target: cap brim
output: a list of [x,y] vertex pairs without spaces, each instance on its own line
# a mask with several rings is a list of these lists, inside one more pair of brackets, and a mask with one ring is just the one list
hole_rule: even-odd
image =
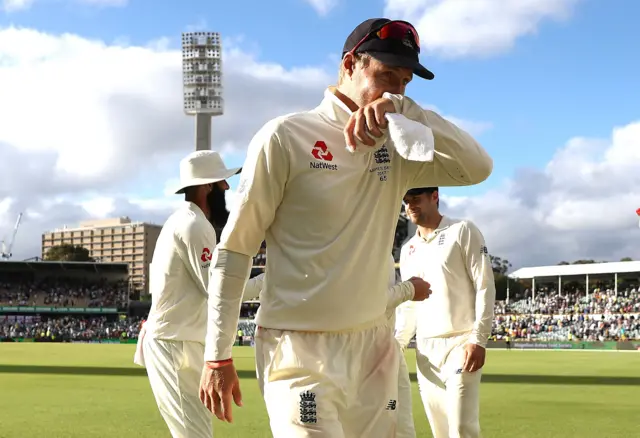
[[395,67],[400,67],[412,69],[412,70],[415,75],[427,80],[431,80],[435,77],[433,73],[419,63],[420,62],[409,58],[392,53],[368,51],[366,53],[384,64]]
[[409,196],[416,196],[420,195],[424,193],[432,193],[439,190],[438,189],[437,187],[421,187],[419,188],[414,188],[407,190],[406,195]]
[[184,193],[185,189],[189,187],[214,183],[225,180],[240,173],[242,171],[242,167],[229,169],[221,175],[217,177],[207,178],[199,178],[193,179],[178,187],[174,194],[180,194]]

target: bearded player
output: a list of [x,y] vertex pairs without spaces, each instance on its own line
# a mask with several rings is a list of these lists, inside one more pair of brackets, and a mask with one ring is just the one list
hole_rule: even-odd
[[204,361],[204,344],[207,321],[207,289],[209,277],[209,269],[217,241],[215,229],[223,229],[228,217],[225,200],[225,191],[229,189],[226,179],[240,172],[239,168],[227,169],[219,154],[213,151],[197,151],[188,155],[180,162],[180,185],[177,189],[176,194],[184,194],[184,202],[166,221],[158,238],[150,267],[150,291],[152,298],[150,313],[139,337],[135,363],[146,367],[150,384],[160,412],[168,427],[173,438],[212,438],[212,414],[200,402],[198,392],[201,371]]

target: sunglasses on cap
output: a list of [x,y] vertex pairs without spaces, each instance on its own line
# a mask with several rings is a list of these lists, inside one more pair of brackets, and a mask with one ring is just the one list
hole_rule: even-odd
[[373,38],[377,38],[381,40],[392,39],[403,41],[406,39],[407,35],[411,35],[415,44],[416,50],[419,54],[420,50],[420,42],[418,33],[413,25],[405,21],[397,20],[393,20],[385,23],[377,28],[373,29],[364,36],[348,53],[353,55],[361,45]]

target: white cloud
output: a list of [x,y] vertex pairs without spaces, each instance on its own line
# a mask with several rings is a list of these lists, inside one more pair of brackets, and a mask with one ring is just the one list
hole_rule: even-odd
[[2,10],[8,13],[15,12],[21,10],[28,9],[33,4],[34,0],[2,0]]
[[640,205],[640,120],[614,129],[610,139],[573,138],[559,150],[543,170],[521,169],[502,186],[476,197],[447,197],[447,190],[443,189],[444,211],[453,216],[470,218],[480,226],[487,240],[490,251],[495,255],[508,258],[515,266],[547,264],[584,259],[615,261],[628,256],[638,260],[640,255],[638,220],[635,211]]
[[[109,43],[69,34],[54,35],[31,29],[10,27],[0,29],[0,157],[0,207],[0,237],[11,229],[19,212],[25,213],[14,251],[16,259],[38,256],[41,232],[95,217],[129,216],[133,219],[162,223],[180,199],[170,192],[177,181],[179,160],[193,149],[193,119],[182,112],[181,55],[165,38],[140,46],[133,46],[124,39]],[[213,120],[213,145],[228,159],[233,156],[241,158],[253,133],[270,118],[317,105],[326,86],[334,81],[336,66],[327,59],[326,65],[286,68],[276,63],[261,61],[255,53],[239,49],[238,38],[224,40],[225,114]],[[231,191],[227,197],[230,205],[235,201]]]
[[338,5],[339,1],[337,0],[304,0],[322,17],[326,16]]
[[[29,9],[38,0],[2,0],[2,9],[8,13]],[[69,0],[69,1],[90,6],[105,7],[120,7],[128,4],[128,0]]]
[[581,0],[385,0],[385,16],[407,20],[415,25],[420,35],[421,45],[426,51],[445,57],[489,56],[505,52],[512,48],[518,38],[536,33],[541,24],[548,20],[561,20],[569,17],[574,7]]

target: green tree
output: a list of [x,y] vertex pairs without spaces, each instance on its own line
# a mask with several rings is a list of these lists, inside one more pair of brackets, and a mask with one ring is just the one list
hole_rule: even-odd
[[44,259],[47,261],[64,261],[87,262],[93,262],[94,260],[90,257],[89,252],[85,247],[68,244],[63,244],[61,245],[57,245],[50,248],[45,255]]
[[629,262],[634,260],[630,257],[625,257],[620,260],[622,262]]
[[512,266],[510,262],[506,259],[502,259],[502,258],[491,255],[489,255],[491,261],[494,274],[506,275],[506,274]]
[[507,295],[507,288],[511,297],[518,293],[522,292],[523,287],[521,283],[515,279],[509,278],[507,274],[512,266],[508,260],[497,256],[489,255],[492,265],[492,269],[494,273],[494,277],[496,290],[496,300],[505,300]]
[[573,264],[575,265],[580,264],[591,264],[598,263],[594,260],[590,260],[582,259],[581,260],[577,260],[572,263]]

